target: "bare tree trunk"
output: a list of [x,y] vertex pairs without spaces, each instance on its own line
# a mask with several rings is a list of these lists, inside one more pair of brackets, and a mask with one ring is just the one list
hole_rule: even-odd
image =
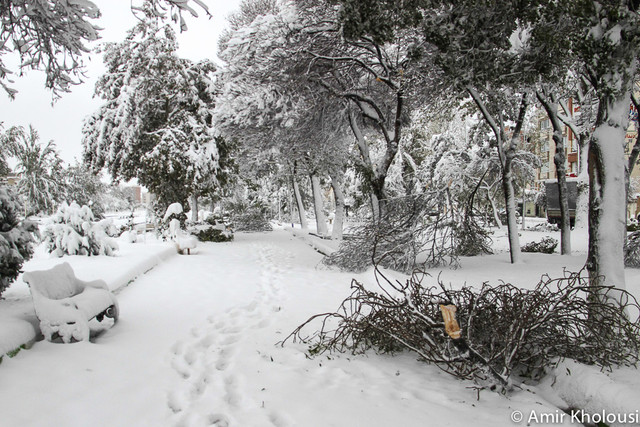
[[523,182],[522,195],[522,211],[521,230],[525,230],[526,209],[526,192],[525,185]]
[[589,147],[589,139],[585,133],[578,136],[579,158],[579,167],[577,187],[576,207],[575,228],[584,228],[588,227],[589,194],[589,176],[588,169]]
[[314,208],[316,220],[317,229],[317,233],[322,236],[328,236],[328,230],[326,220],[323,209],[322,191],[320,183],[320,178],[313,172],[310,176],[312,187],[312,191],[314,202]]
[[549,96],[545,91],[537,91],[536,94],[538,99],[543,106],[552,125],[553,131],[553,139],[555,146],[554,162],[556,169],[560,207],[561,254],[566,255],[571,255],[570,219],[565,165],[566,159],[562,128],[562,124],[558,116],[557,107],[553,94]]
[[[381,201],[386,199],[383,192],[385,178],[380,179],[378,176],[379,171],[376,171],[370,156],[369,148],[360,128],[354,113],[350,110],[349,115],[349,119],[350,127],[356,139],[357,146],[361,156],[362,164],[366,171],[365,176],[372,190],[370,199],[372,207],[372,213],[374,221],[376,221],[380,218],[381,206]],[[380,186],[380,182],[382,183],[382,187]]]
[[508,237],[510,249],[510,257],[511,263],[515,263],[519,262],[521,252],[517,224],[515,195],[513,183],[512,166],[512,162],[517,150],[517,145],[520,135],[528,105],[528,94],[525,92],[522,97],[516,125],[510,138],[508,146],[505,144],[504,121],[502,117],[497,121],[489,111],[476,90],[467,86],[467,90],[480,110],[483,116],[495,135],[498,154],[500,160],[502,176],[502,185],[504,193],[507,218]]
[[370,195],[370,200],[372,212],[372,216],[374,221],[378,221],[380,218],[380,202],[377,196],[372,192]]
[[296,179],[295,165],[292,176],[292,184],[294,195],[296,201],[297,209],[298,210],[300,223],[303,230],[308,230],[308,225],[306,217],[306,214],[298,183]]
[[[584,228],[588,226],[588,214],[589,196],[588,173],[589,133],[592,126],[586,125],[578,126],[573,117],[573,109],[563,100],[558,101],[564,112],[564,115],[556,115],[573,133],[578,141],[578,176],[576,201],[575,224],[575,228]],[[585,102],[583,97],[581,102]]]
[[490,204],[492,210],[493,218],[498,228],[502,228],[503,225],[501,221],[494,201],[490,194],[490,190],[488,188],[487,191],[487,198]]
[[595,129],[590,140],[589,153],[590,202],[589,211],[589,247],[587,266],[591,283],[595,284],[625,288],[623,247],[626,234],[626,197],[624,144],[628,121],[629,91],[610,100],[603,96],[599,101],[598,112]]
[[510,257],[511,263],[517,263],[520,259],[520,252],[519,237],[517,228],[516,207],[516,201],[515,194],[511,172],[510,163],[509,161],[509,168],[503,175],[502,185],[505,196],[505,201],[507,217],[507,225],[510,250]]
[[191,215],[191,219],[194,223],[198,221],[198,198],[196,194],[193,194],[190,198],[189,202],[190,202]]
[[341,185],[339,180],[335,174],[331,174],[331,184],[333,191],[335,199],[335,204],[336,204],[334,220],[332,227],[332,240],[341,240],[343,232],[343,225],[345,213],[345,202],[344,195],[341,189]]

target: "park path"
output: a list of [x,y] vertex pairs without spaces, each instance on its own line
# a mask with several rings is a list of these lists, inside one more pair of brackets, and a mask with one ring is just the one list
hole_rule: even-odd
[[[280,230],[269,233],[237,234],[234,243],[202,244],[194,255],[172,257],[118,292],[121,315],[119,323],[91,342],[66,345],[41,342],[0,365],[0,425],[28,427],[124,426],[183,427],[209,426],[228,427],[358,426],[377,427],[396,425],[415,427],[427,425],[478,426],[512,425],[508,418],[513,407],[525,410],[544,406],[534,394],[522,393],[507,400],[494,393],[484,393],[481,406],[476,400],[477,393],[431,366],[416,361],[415,355],[323,355],[309,359],[305,344],[288,342],[284,347],[278,344],[297,326],[313,314],[335,310],[348,294],[352,275],[323,268],[320,263],[322,256],[288,232]],[[366,281],[369,274],[355,276]]]
[[[276,280],[279,272],[291,264],[292,252],[277,249],[278,241],[293,241],[289,233],[237,235],[235,242],[228,244],[202,244],[195,255],[172,257],[119,292],[121,319],[117,325],[89,343],[67,345],[39,342],[31,349],[4,363],[0,370],[0,393],[20,395],[18,405],[12,404],[13,399],[0,400],[1,426],[49,426],[54,419],[59,426],[110,425],[211,425],[214,420],[206,410],[207,423],[194,422],[201,417],[195,410],[199,395],[214,391],[218,380],[225,397],[219,402],[222,419],[233,419],[229,412],[241,401],[240,383],[242,377],[233,372],[234,354],[252,342],[241,335],[249,328],[265,328],[278,313],[279,285]],[[304,243],[296,242],[300,249],[314,253]],[[271,417],[277,420],[278,414],[272,413]],[[278,337],[271,337],[273,344]]]

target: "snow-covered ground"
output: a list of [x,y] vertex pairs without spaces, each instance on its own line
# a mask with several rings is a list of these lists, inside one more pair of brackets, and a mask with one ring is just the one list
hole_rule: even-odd
[[[639,372],[627,369],[607,375],[589,367],[562,366],[587,380],[573,384],[559,374],[540,387],[517,391],[507,397],[484,390],[478,395],[470,383],[457,380],[431,366],[418,362],[413,354],[352,356],[347,354],[308,358],[303,343],[279,344],[293,329],[313,314],[335,310],[348,293],[353,274],[334,271],[320,265],[322,256],[308,244],[309,236],[297,237],[288,229],[266,233],[236,234],[235,242],[199,244],[197,254],[178,256],[172,244],[157,242],[122,244],[118,257],[68,257],[50,260],[41,251],[24,268],[39,269],[68,260],[82,279],[104,278],[117,293],[121,321],[92,341],[67,345],[37,341],[31,349],[3,359],[0,369],[0,425],[5,426],[262,426],[499,426],[571,424],[571,418],[558,409],[556,391],[568,401],[599,410],[597,404],[609,398],[620,404],[602,410],[631,411],[640,409]],[[442,280],[455,286],[503,279],[522,286],[534,286],[542,273],[559,274],[563,268],[580,269],[586,258],[586,236],[577,231],[574,235],[574,256],[524,254],[522,264],[510,266],[506,251],[484,257],[462,259],[462,269],[442,271]],[[6,301],[0,301],[0,330],[18,330],[15,324],[34,324],[28,289],[19,280],[5,293]],[[639,295],[640,271],[627,270],[627,286]],[[523,231],[522,243],[551,234]],[[494,236],[496,249],[504,250],[506,241],[501,231]],[[371,272],[354,276],[363,281],[372,281]],[[331,250],[332,241],[316,241],[325,250]],[[605,397],[596,395],[603,385],[609,387]],[[578,386],[596,388],[579,393]]]

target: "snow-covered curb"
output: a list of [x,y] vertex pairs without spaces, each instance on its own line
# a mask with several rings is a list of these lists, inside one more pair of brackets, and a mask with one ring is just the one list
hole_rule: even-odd
[[332,247],[326,242],[331,242],[335,244],[340,244],[335,241],[325,241],[319,237],[313,236],[306,230],[285,227],[284,230],[289,231],[292,235],[301,239],[311,246],[315,250],[323,255],[327,256],[331,254],[337,250],[337,248]]
[[34,325],[25,320],[11,317],[4,318],[0,318],[0,363],[5,355],[12,357],[19,351],[22,346],[28,348],[35,342],[37,334]]
[[149,271],[162,262],[173,256],[177,255],[177,251],[174,244],[170,244],[164,249],[156,253],[152,254],[147,258],[141,259],[140,262],[131,267],[126,271],[112,278],[110,282],[108,281],[107,283],[110,289],[116,293],[123,287],[127,285],[143,274]]

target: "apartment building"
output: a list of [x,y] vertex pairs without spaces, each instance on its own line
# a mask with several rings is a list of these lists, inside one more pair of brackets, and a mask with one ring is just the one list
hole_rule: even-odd
[[[552,138],[553,131],[550,122],[545,113],[541,111],[537,118],[540,141],[536,148],[536,152],[540,157],[542,165],[537,173],[536,188],[539,189],[546,179],[556,179],[556,169],[554,161],[555,151],[555,145]],[[563,136],[565,151],[567,177],[577,177],[582,167],[588,167],[581,164],[578,141],[576,136],[569,127],[563,126]],[[627,207],[627,218],[636,218],[640,211],[640,165],[636,165],[631,176],[631,188],[630,201]],[[630,121],[625,140],[625,153],[628,158],[637,139],[638,131],[638,111],[631,105],[630,110]],[[570,99],[568,103],[570,110],[574,113],[579,112],[579,107]]]

